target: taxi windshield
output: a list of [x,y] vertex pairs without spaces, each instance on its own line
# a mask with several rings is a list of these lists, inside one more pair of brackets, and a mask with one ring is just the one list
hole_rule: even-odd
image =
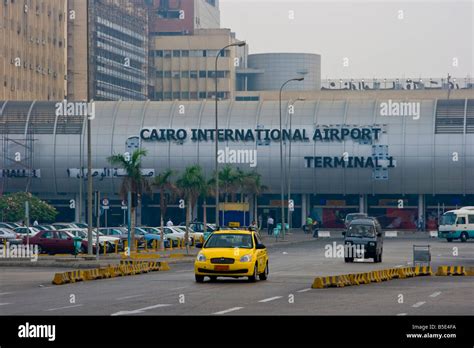
[[252,249],[253,247],[252,235],[248,234],[212,234],[207,241],[204,246],[204,248],[237,248]]
[[352,237],[373,237],[375,236],[375,232],[374,227],[369,225],[356,224],[350,226],[347,233],[347,236]]

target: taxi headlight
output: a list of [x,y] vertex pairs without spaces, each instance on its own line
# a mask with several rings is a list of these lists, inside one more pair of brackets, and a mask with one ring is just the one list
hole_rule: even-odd
[[202,262],[206,261],[206,258],[204,254],[200,253],[197,255],[197,261]]
[[252,258],[252,255],[248,254],[246,255],[245,255],[240,258],[240,262],[251,262]]
[[375,242],[369,242],[369,246],[375,246]]

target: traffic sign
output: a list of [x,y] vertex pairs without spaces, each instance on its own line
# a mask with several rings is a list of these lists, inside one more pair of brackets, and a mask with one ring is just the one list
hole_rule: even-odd
[[121,209],[124,210],[128,210],[127,202],[126,201],[122,201],[121,204]]
[[105,197],[102,201],[102,204],[104,207],[109,205],[109,200],[106,198]]
[[289,211],[294,212],[294,202],[293,200],[289,200],[288,204],[289,208]]

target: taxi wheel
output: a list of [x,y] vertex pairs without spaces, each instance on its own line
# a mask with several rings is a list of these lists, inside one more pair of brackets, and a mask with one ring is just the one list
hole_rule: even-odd
[[267,280],[269,272],[269,268],[268,263],[267,261],[265,269],[263,273],[259,274],[259,279],[263,281],[266,280]]
[[447,238],[447,242],[451,242],[454,240],[451,238]]
[[195,275],[195,281],[198,283],[203,283],[204,281],[204,276],[200,275]]
[[248,277],[248,281],[251,282],[256,282],[258,273],[258,266],[256,263],[254,267],[253,275]]

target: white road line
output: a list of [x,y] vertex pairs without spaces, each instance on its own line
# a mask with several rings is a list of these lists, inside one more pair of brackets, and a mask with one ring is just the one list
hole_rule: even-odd
[[139,314],[147,310],[152,309],[166,307],[171,306],[171,304],[158,304],[152,306],[141,308],[136,310],[126,311],[122,311],[111,314],[111,316],[129,315],[132,314]]
[[268,302],[282,298],[282,296],[277,296],[273,297],[261,300],[258,302],[263,303]]
[[312,290],[311,288],[308,288],[306,289],[299,290],[296,292],[301,293],[306,292]]
[[405,316],[408,314],[406,313],[401,313],[397,314],[397,316]]
[[418,302],[411,306],[414,308],[417,308],[425,304],[427,302],[423,301],[419,301],[421,302]]
[[141,294],[139,295],[134,295],[128,296],[117,298],[115,299],[117,300],[121,300],[134,298],[143,296],[145,296]]
[[0,306],[12,304],[10,303],[0,303]]
[[178,290],[188,288],[186,287],[179,287],[175,288],[169,289],[170,291],[173,290]]
[[83,304],[79,304],[77,305],[69,306],[61,307],[57,308],[47,309],[47,311],[54,311],[58,310],[65,309],[73,308],[83,306]]
[[442,293],[440,292],[436,292],[430,295],[429,296],[429,297],[434,298],[440,295]]
[[0,296],[3,295],[11,294],[11,292],[7,292],[3,293],[0,293]]
[[175,273],[190,273],[195,271],[192,270],[177,270],[179,271],[175,271]]
[[212,313],[215,315],[219,315],[224,314],[235,311],[239,310],[245,307],[234,307],[223,311]]

